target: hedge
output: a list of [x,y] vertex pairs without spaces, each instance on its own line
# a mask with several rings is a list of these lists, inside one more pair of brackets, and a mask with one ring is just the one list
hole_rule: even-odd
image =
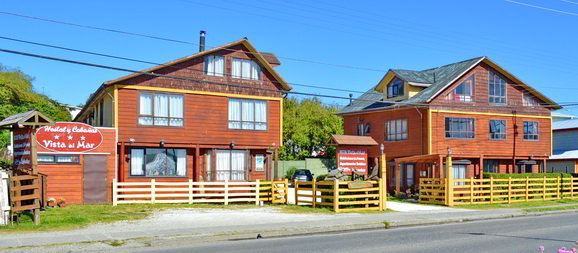
[[485,178],[489,178],[493,177],[495,179],[507,179],[511,177],[512,178],[527,178],[525,177],[534,178],[558,178],[556,177],[565,178],[571,178],[573,174],[567,173],[524,173],[514,174],[494,173],[483,173],[483,177]]

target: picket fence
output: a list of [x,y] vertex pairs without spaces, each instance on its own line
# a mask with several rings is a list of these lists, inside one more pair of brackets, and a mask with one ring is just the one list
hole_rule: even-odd
[[155,178],[148,182],[118,182],[114,178],[112,187],[113,195],[113,205],[123,204],[144,203],[186,203],[190,204],[205,203],[221,203],[225,205],[235,202],[247,202],[259,205],[261,201],[265,202],[280,203],[287,203],[288,191],[288,181],[250,181],[246,182],[228,181],[228,180],[216,182],[194,182],[190,180],[187,182],[156,182]]

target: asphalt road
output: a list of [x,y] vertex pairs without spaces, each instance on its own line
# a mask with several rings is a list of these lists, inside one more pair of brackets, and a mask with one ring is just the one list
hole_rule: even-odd
[[547,252],[556,252],[559,247],[573,248],[578,240],[578,213],[484,221],[442,225],[414,227],[332,234],[250,240],[195,244],[190,246],[182,246],[171,248],[148,249],[140,252],[161,252],[165,253],[182,252],[309,252],[418,252],[422,253],[427,252],[505,252],[509,253],[518,252],[537,252],[537,246],[545,246]]

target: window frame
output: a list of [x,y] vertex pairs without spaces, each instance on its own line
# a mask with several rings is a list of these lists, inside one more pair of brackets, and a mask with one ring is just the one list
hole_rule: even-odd
[[[133,147],[129,149],[128,150],[128,154],[129,158],[128,165],[129,170],[128,174],[129,178],[188,178],[188,150],[185,148],[177,148],[155,147]],[[146,150],[148,149],[165,149],[165,153],[166,153],[168,149],[173,149],[175,150],[180,149],[185,150],[185,174],[182,176],[147,176],[146,169],[146,158],[147,154]],[[142,172],[143,170],[143,175],[133,175],[132,172],[132,165],[131,161],[132,157],[132,150],[135,149],[139,149],[143,150],[143,165]],[[175,164],[175,173],[177,169],[178,171],[178,169]],[[174,162],[177,163],[177,161]]]
[[[37,156],[49,156],[53,157],[53,161],[52,162],[38,161],[38,158],[37,160],[38,164],[80,164],[80,155],[70,154],[37,154]],[[58,157],[62,157],[65,156],[76,157],[76,161],[68,162],[58,162],[57,156]]]
[[[488,136],[489,140],[493,140],[500,141],[507,140],[507,120],[501,119],[491,119],[489,120],[488,121]],[[493,138],[492,135],[494,134],[496,134],[491,132],[491,122],[494,121],[502,121],[504,126],[504,132],[502,133],[496,133],[499,134],[503,134],[503,138]]]
[[[249,80],[256,81],[260,81],[261,79],[261,72],[262,68],[260,64],[256,61],[253,59],[248,59],[236,57],[232,57],[231,62],[231,77],[237,79]],[[258,69],[257,73],[257,77],[256,79],[250,78],[252,77],[246,78],[242,77],[243,69],[243,64],[241,64],[245,61],[249,61],[251,66],[253,63]],[[233,69],[234,67],[234,62],[235,60],[239,60],[241,61],[240,70],[241,76],[237,76],[233,75],[234,71]],[[252,75],[252,71],[249,70],[249,73],[251,77]]]
[[[484,159],[484,163],[483,172],[486,173],[499,173],[500,160],[498,159]],[[492,165],[492,171],[488,171],[485,169],[491,167],[488,165]],[[490,161],[492,162],[489,162]]]
[[[448,98],[450,101],[457,102],[471,103],[475,102],[473,98],[474,98],[475,76],[475,74],[472,74],[458,85],[448,94]],[[465,85],[467,81],[471,81],[468,83],[469,87],[470,94],[468,95],[457,94],[457,90],[461,85]],[[467,99],[462,99],[462,95],[465,98],[467,95]],[[456,96],[459,96],[459,99],[456,99]]]
[[[448,116],[444,117],[444,135],[445,139],[449,139],[468,140],[472,140],[476,139],[476,118],[464,117],[446,117]],[[472,126],[473,126],[472,133],[472,138],[462,137],[448,137],[447,135],[449,131],[448,130],[448,124],[447,120],[449,119],[471,119],[473,123]],[[455,132],[459,133],[461,132],[453,131],[451,132]]]
[[[507,99],[508,89],[508,84],[505,79],[504,79],[500,76],[492,71],[488,71],[488,103],[492,105],[503,105],[508,103],[508,97]],[[490,86],[490,82],[494,81],[494,92],[495,90],[495,79],[496,78],[492,79],[492,75],[496,77],[500,80],[503,81],[504,88],[504,92],[503,96],[498,96],[494,94],[495,95],[490,95],[490,90],[491,92]],[[496,99],[497,98],[503,98],[505,102],[492,102],[491,100],[492,98]]]
[[357,126],[357,136],[370,136],[371,132],[371,125],[368,123],[358,123]]
[[[158,127],[179,128],[185,128],[185,98],[186,98],[185,94],[178,93],[158,92],[150,92],[144,91],[137,94],[137,109],[138,111],[136,119],[137,126],[142,127]],[[171,96],[181,96],[183,99],[183,118],[173,117],[170,116],[170,99],[167,100],[168,106],[167,104],[168,110],[168,117],[154,116],[155,106],[155,94],[161,94]],[[143,94],[147,94],[152,96],[151,107],[151,115],[141,114],[140,109],[140,96]],[[168,125],[154,125],[155,118],[165,118],[169,121]],[[145,117],[152,118],[152,125],[147,125],[141,124],[139,120],[141,117]],[[182,119],[183,123],[182,126],[170,126],[170,119]]]
[[[269,129],[269,124],[268,126],[269,118],[269,100],[249,99],[237,98],[233,97],[229,97],[227,101],[227,129],[231,130],[242,131],[268,131]],[[228,119],[230,110],[229,103],[231,99],[235,100],[244,101],[249,101],[253,102],[253,111],[255,114],[256,105],[255,101],[264,101],[265,103],[265,109],[267,118],[265,122],[259,122],[254,120],[252,121],[243,121],[242,118],[243,113],[242,104],[241,102],[241,104],[239,112],[240,113],[240,117],[239,117],[241,120],[237,121]],[[253,129],[243,129],[242,127],[243,123],[253,123]],[[239,122],[241,127],[239,128],[231,128],[230,126],[230,122]],[[265,123],[266,126],[265,129],[255,129],[256,127],[256,123]],[[255,115],[253,115],[254,117],[252,118],[256,119]]]
[[[527,107],[541,107],[542,105],[538,99],[538,98],[525,92],[523,92],[522,97],[522,106]],[[527,103],[528,100],[532,102]]]
[[[522,140],[525,141],[539,141],[540,139],[540,126],[539,121],[524,121],[523,124],[523,131]],[[536,139],[530,139],[526,138],[527,134],[526,133],[526,127],[527,129],[526,123],[535,123],[536,125],[536,134],[530,134],[533,136],[535,135],[536,137]]]
[[[225,56],[213,55],[208,55],[203,58],[203,62],[204,74],[209,76],[224,77],[225,75]],[[222,74],[216,74],[216,72],[210,73],[208,71],[208,66],[209,64],[207,60],[208,57],[212,57],[213,59],[213,69],[215,69],[215,63],[214,59],[217,57],[222,58],[223,60],[223,65]]]
[[[243,182],[248,181],[251,167],[252,167],[248,160],[251,154],[250,154],[249,150],[243,149],[215,149],[215,167],[213,171],[214,171],[214,175],[213,182],[223,182],[227,180],[231,182]],[[233,151],[241,151],[244,155],[244,167],[243,180],[231,180],[232,172],[233,172],[232,167],[232,155]],[[229,153],[229,179],[220,180],[218,179],[218,175],[219,171],[217,167],[218,155],[221,150],[221,152],[226,151]]]
[[[397,118],[399,119],[394,119],[388,120],[384,122],[384,130],[385,128],[384,135],[384,141],[390,142],[399,141],[407,141],[409,137],[409,120],[406,118]],[[394,122],[395,128],[395,132],[392,134],[389,134],[390,127],[389,126],[390,122]],[[402,131],[398,133],[397,128],[397,121],[401,121],[402,123]],[[389,138],[390,135],[392,135],[396,137],[393,139],[389,139]],[[403,123],[405,120],[405,131],[403,131]],[[397,136],[398,134],[401,136],[398,140]],[[405,137],[404,139],[404,135],[405,133]]]
[[[405,95],[405,82],[402,80],[398,78],[394,78],[387,87],[387,98],[390,98],[401,97]],[[395,91],[396,91],[394,95],[394,87],[396,88]],[[399,90],[400,91],[401,89],[402,93],[400,94]],[[391,90],[391,96],[390,93],[390,88]]]

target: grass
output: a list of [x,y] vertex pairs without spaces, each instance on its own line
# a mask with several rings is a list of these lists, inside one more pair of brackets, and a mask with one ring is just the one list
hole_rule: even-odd
[[458,205],[453,206],[457,208],[478,209],[489,209],[512,208],[522,208],[539,207],[566,204],[578,203],[578,199],[561,199],[557,200],[537,201],[517,202],[509,204],[480,204]]
[[[283,206],[278,206],[283,213],[309,213],[330,214],[336,214],[331,208],[327,207],[318,207],[314,208],[310,206],[306,206],[286,205],[281,205]],[[395,211],[388,209],[384,211],[371,210],[363,211],[356,211],[355,213],[371,214],[374,213],[395,212]],[[344,209],[339,209],[342,210],[347,210],[347,208],[342,208]]]
[[578,205],[571,205],[569,206],[559,206],[551,207],[537,208],[527,209],[523,209],[523,211],[528,212],[539,212],[552,211],[567,210],[578,209]]

